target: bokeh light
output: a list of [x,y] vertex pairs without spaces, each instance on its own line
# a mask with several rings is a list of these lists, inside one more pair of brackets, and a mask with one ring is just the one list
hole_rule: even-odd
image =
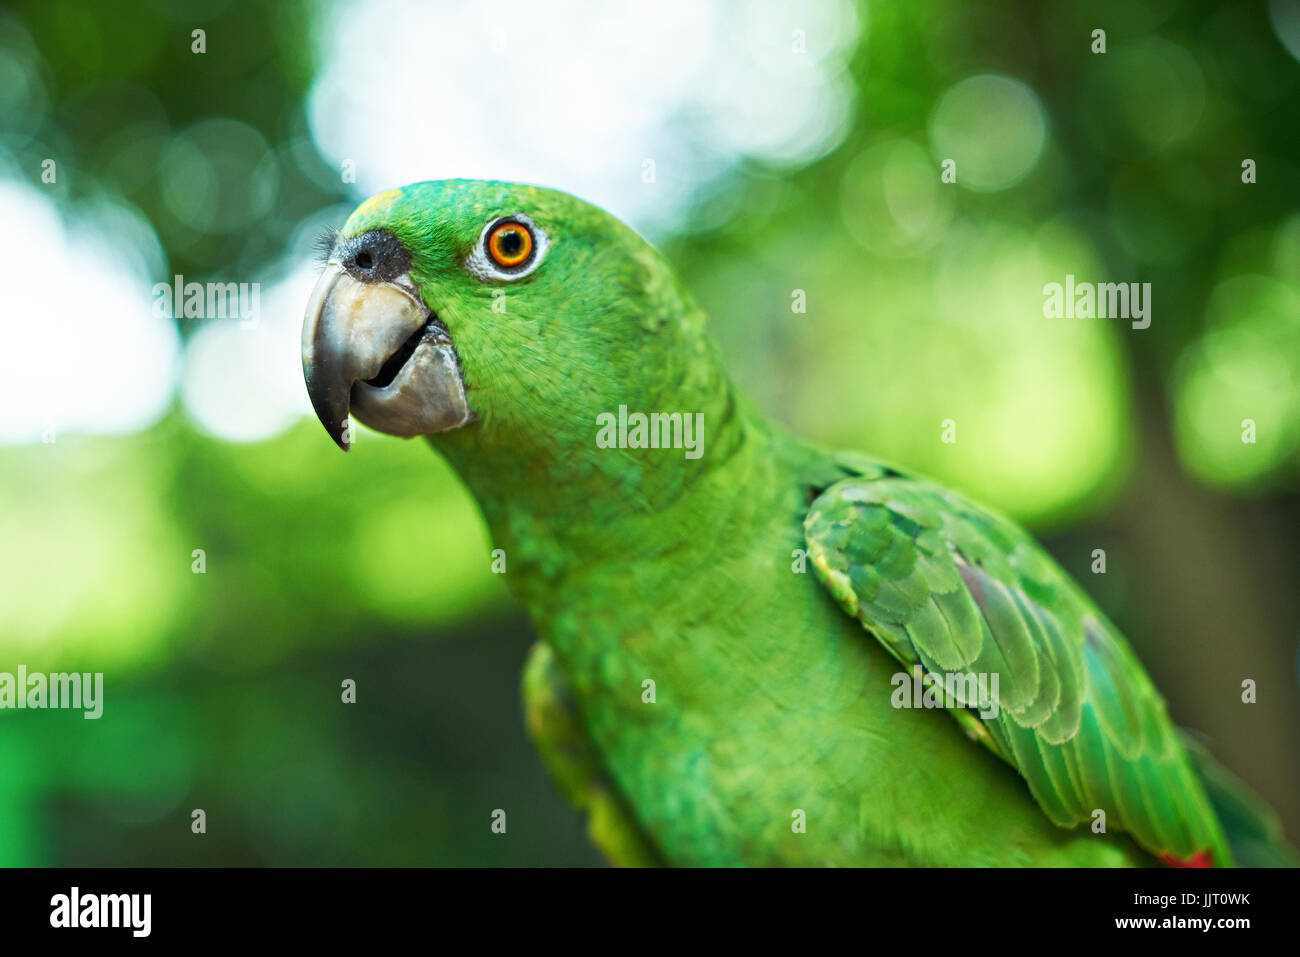
[[1253,486],[1300,451],[1300,296],[1295,287],[1266,276],[1238,275],[1219,282],[1208,301],[1207,334],[1183,355],[1175,385],[1176,431],[1180,452],[1188,467],[1203,479],[1216,484]]
[[960,81],[944,93],[936,103],[929,126],[932,153],[939,160],[953,159],[956,163],[957,182],[967,188],[979,191],[993,191],[1007,189],[1027,176],[1040,159],[1047,137],[1046,118],[1038,97],[1026,84],[1010,77],[998,75],[979,75]]
[[0,403],[7,411],[0,419],[0,442],[51,442],[62,432],[117,433],[144,429],[159,420],[172,400],[179,342],[175,325],[153,313],[147,265],[156,264],[156,242],[138,219],[125,209],[101,216],[85,211],[67,224],[51,201],[32,187],[10,180],[0,180],[0,211],[6,223],[22,225],[0,234],[0,282],[6,290],[4,307],[0,312],[0,331],[9,361],[0,383]]
[[354,163],[359,193],[368,194],[419,180],[460,177],[536,182],[571,191],[657,233],[679,224],[696,195],[746,157],[782,164],[804,164],[831,149],[845,133],[855,92],[842,73],[856,30],[854,6],[842,0],[818,0],[795,9],[783,4],[678,0],[650,5],[611,6],[591,1],[542,6],[519,0],[483,5],[464,1],[410,8],[385,0],[340,5],[324,32],[323,68],[311,92],[310,113],[315,140],[336,167]]

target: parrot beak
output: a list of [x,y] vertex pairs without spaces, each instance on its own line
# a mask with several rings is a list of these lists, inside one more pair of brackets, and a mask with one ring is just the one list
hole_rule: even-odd
[[388,281],[364,282],[352,277],[339,262],[331,261],[313,290],[306,312],[302,335],[302,362],[308,393],[317,416],[338,445],[346,452],[350,445],[349,413],[377,431],[404,437],[435,433],[460,426],[474,418],[467,404],[463,379],[448,330],[425,304],[407,273]]

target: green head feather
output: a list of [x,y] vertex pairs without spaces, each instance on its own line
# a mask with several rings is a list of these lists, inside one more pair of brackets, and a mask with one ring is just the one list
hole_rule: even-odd
[[[695,364],[706,349],[702,315],[660,254],[628,227],[600,209],[563,192],[531,186],[489,181],[448,180],[419,183],[379,194],[360,205],[341,230],[344,239],[376,229],[389,230],[412,255],[410,273],[425,300],[449,329],[463,369],[470,405],[479,420],[471,426],[482,443],[563,447],[568,454],[593,443],[596,416],[624,404],[645,403],[678,409],[700,406],[700,388],[715,390],[717,381],[702,381]],[[525,215],[544,237],[538,263],[521,278],[475,270],[485,227],[501,218]]]
[[[426,304],[448,328],[459,360],[474,422],[431,437],[475,491],[490,518],[502,498],[518,500],[546,490],[547,508],[591,502],[596,494],[647,501],[670,498],[708,466],[708,455],[688,459],[678,450],[624,448],[613,451],[597,446],[598,420],[624,406],[632,412],[702,414],[706,439],[715,439],[735,400],[704,327],[704,315],[659,252],[614,216],[569,194],[539,187],[491,181],[447,180],[419,183],[382,193],[360,204],[339,233],[342,242],[374,230],[387,230],[410,254],[410,275]],[[505,217],[522,217],[537,230],[537,260],[520,276],[484,267],[484,230]]]

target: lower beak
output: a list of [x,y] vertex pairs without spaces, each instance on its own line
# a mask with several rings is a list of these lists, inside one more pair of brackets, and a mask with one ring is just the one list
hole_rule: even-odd
[[464,384],[449,333],[438,317],[425,306],[409,276],[403,275],[386,282],[364,283],[351,277],[338,263],[330,263],[313,291],[306,313],[302,336],[303,372],[314,411],[330,435],[345,452],[350,446],[349,413],[376,430],[403,437],[434,433],[463,425],[474,417],[467,406]]

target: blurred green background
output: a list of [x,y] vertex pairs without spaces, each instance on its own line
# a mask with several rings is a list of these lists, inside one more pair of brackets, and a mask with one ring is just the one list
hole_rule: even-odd
[[[0,711],[0,864],[596,864],[580,823],[553,792],[524,736],[516,683],[531,631],[490,566],[490,545],[471,499],[427,446],[364,433],[345,459],[311,418],[299,371],[297,332],[312,280],[310,239],[367,195],[405,182],[449,176],[527,180],[571,190],[628,219],[667,252],[707,309],[737,382],[772,414],[806,436],[892,458],[955,485],[1024,521],[1126,631],[1181,721],[1280,810],[1293,840],[1300,832],[1300,472],[1300,0],[1263,2],[672,2],[648,4],[136,2],[17,0],[0,13],[0,355],[0,669],[104,671],[105,713]],[[1133,331],[1124,320],[1043,318],[1043,285],[1078,280],[1152,283],[1152,326]],[[171,318],[155,309],[152,287],[179,274],[187,281],[259,283],[261,308],[250,320]],[[207,835],[190,833],[191,809],[207,811]],[[493,809],[508,811],[508,834],[489,832]],[[339,703],[345,678],[358,682],[357,704]],[[957,443],[939,442],[943,419],[957,422]],[[1258,704],[1240,702],[1246,678],[1258,682]],[[956,161],[957,183],[940,182],[943,160]],[[1242,183],[1242,160],[1254,160],[1258,182]],[[1096,548],[1107,552],[1106,574],[1091,571]]]

